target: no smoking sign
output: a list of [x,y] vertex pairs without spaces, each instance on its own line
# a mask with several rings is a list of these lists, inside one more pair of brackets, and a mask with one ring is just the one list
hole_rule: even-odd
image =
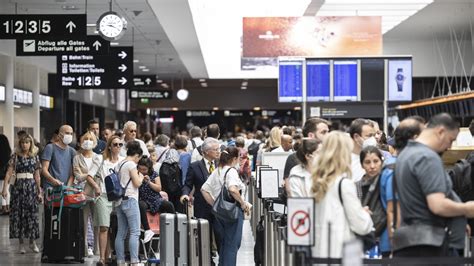
[[289,219],[288,234],[288,245],[293,246],[312,246],[314,243],[314,207],[315,203],[314,198],[288,198],[288,215]]

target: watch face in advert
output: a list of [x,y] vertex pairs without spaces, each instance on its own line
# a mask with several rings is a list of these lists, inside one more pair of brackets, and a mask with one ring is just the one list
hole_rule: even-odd
[[388,61],[388,101],[412,101],[412,60],[408,59],[393,59]]

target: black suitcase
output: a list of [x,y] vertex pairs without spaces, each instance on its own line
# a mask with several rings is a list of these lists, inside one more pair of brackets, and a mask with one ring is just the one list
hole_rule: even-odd
[[59,217],[59,212],[60,208],[53,208],[45,207],[44,239],[43,244],[42,262],[60,262],[75,261],[83,263],[85,255],[85,248],[83,214],[83,208],[73,208],[63,207],[62,210],[60,220]]

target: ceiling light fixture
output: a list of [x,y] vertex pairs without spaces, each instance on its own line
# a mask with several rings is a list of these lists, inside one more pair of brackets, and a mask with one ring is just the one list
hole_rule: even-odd
[[143,65],[138,67],[140,69],[146,69],[147,67]]
[[205,82],[204,82],[200,84],[202,85],[200,86],[204,87],[208,87],[208,84]]
[[158,80],[155,82],[160,83],[164,82],[162,81],[164,80]]
[[189,91],[185,89],[182,89],[178,90],[177,94],[177,98],[181,101],[185,101],[188,97],[189,95]]
[[248,88],[246,86],[242,86],[241,88],[242,90],[246,90]]
[[134,58],[133,63],[138,63],[140,61],[137,59],[135,59]]
[[146,69],[142,69],[143,72],[149,72],[151,70],[144,68]]
[[218,111],[220,109],[217,107],[213,107],[213,111]]
[[243,81],[242,84],[242,86],[247,86],[248,84],[248,82],[247,81]]
[[113,46],[117,46],[120,44],[117,42],[110,42],[110,45]]
[[79,10],[79,8],[77,6],[73,5],[63,5],[62,8],[64,10]]
[[207,80],[203,79],[199,79],[199,82],[205,82]]
[[87,27],[96,27],[96,23],[87,23]]

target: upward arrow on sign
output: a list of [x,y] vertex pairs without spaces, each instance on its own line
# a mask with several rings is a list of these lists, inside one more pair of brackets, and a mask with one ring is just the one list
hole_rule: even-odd
[[70,22],[66,25],[66,28],[69,28],[69,32],[71,33],[73,32],[73,28],[76,28],[76,26],[72,21],[68,21]]
[[95,46],[96,51],[98,51],[99,47],[101,47],[102,46],[100,42],[97,40],[93,43],[94,48]]
[[151,82],[151,79],[149,78],[148,77],[145,81],[147,84],[148,86]]

